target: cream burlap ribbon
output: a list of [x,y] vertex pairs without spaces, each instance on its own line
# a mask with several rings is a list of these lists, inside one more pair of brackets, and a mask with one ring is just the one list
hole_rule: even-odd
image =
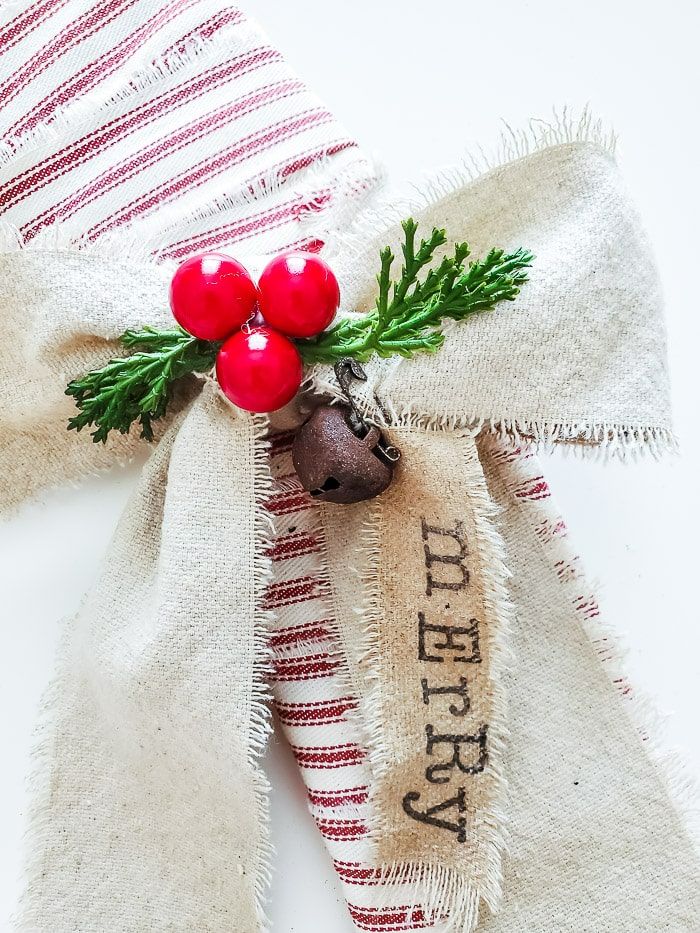
[[[537,257],[531,283],[513,305],[453,328],[439,356],[373,364],[361,400],[375,413],[380,406],[388,433],[405,454],[394,484],[377,502],[321,509],[334,606],[349,679],[361,701],[357,724],[370,753],[376,860],[386,884],[413,881],[413,900],[453,929],[543,932],[697,930],[697,861],[680,820],[582,630],[575,623],[514,500],[506,450],[492,435],[565,443],[622,454],[672,447],[663,332],[654,264],[610,154],[591,143],[556,145],[498,168],[430,203],[416,218],[469,241],[477,254],[491,245],[530,247]],[[267,474],[263,421],[233,410],[210,384],[185,392],[123,517],[97,583],[69,627],[42,731],[29,878],[19,928],[38,931],[257,930],[264,926],[262,901],[268,872],[265,783],[257,760],[268,728],[264,704],[266,619],[259,607],[269,571],[265,555]],[[113,353],[115,337],[127,326],[167,321],[167,267],[113,260],[88,254],[26,249],[0,255],[0,301],[4,331],[0,348],[2,501],[12,507],[41,487],[91,472],[133,451],[134,439],[121,439],[105,450],[63,430],[70,404],[62,395],[66,380]],[[371,303],[377,246],[399,241],[392,215],[359,216],[349,234],[328,236],[327,256],[340,274],[345,307],[361,311]],[[327,372],[314,373],[316,390],[334,391]],[[513,845],[502,865],[508,813]]]

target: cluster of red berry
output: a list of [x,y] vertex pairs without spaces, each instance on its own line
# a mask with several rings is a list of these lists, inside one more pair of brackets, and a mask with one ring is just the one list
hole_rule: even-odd
[[300,252],[289,252],[276,257],[265,267],[256,286],[246,269],[234,259],[223,254],[207,253],[190,258],[178,268],[171,283],[170,301],[173,314],[182,328],[199,339],[224,342],[218,352],[216,363],[217,380],[224,394],[238,407],[254,412],[271,412],[287,404],[300,388],[303,372],[301,359],[292,339],[315,336],[328,327],[337,311],[340,297],[337,280],[329,266],[315,254]]

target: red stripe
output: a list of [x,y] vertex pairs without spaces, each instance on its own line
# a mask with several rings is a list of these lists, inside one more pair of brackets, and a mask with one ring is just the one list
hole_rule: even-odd
[[264,608],[269,609],[278,608],[321,597],[326,594],[328,586],[327,581],[317,576],[305,576],[270,584],[267,589],[264,600]]
[[233,222],[226,227],[219,227],[220,232],[213,235],[208,229],[205,233],[189,238],[187,245],[173,248],[170,244],[163,249],[162,255],[172,259],[181,259],[193,254],[211,247],[218,246],[223,242],[228,244],[237,243],[249,238],[259,236],[263,231],[267,233],[296,221],[295,205],[299,202],[297,198],[294,201],[280,207],[270,209],[263,215],[253,215],[253,219],[249,218]]
[[2,203],[8,206],[19,201],[87,161],[129,135],[187,103],[197,99],[217,85],[226,82],[246,69],[254,70],[270,62],[282,60],[279,53],[271,49],[261,47],[210,69],[186,81],[130,110],[70,144],[14,178],[0,192]]
[[[304,87],[298,82],[284,82],[277,86],[263,88],[246,98],[181,127],[175,132],[160,138],[123,162],[111,167],[50,211],[46,211],[23,229],[25,236],[30,237],[57,218],[64,219],[114,189],[118,189],[125,181],[218,129],[225,123],[234,123],[236,119],[254,112],[272,102],[302,91]],[[88,231],[88,237],[93,240],[97,234],[120,224],[162,202],[170,196],[197,185],[193,183],[206,174],[218,174],[232,163],[245,160],[263,151],[279,140],[295,134],[301,121],[289,117],[269,130],[259,131],[244,138],[238,145],[202,162],[197,171],[188,170],[163,185],[144,194],[131,204],[139,203],[139,208],[125,209],[103,220]]]
[[519,499],[526,499],[534,501],[544,499],[550,496],[550,491],[547,483],[543,476],[538,476],[531,479],[523,481],[515,486],[513,490],[514,496]]
[[278,630],[270,636],[269,645],[274,648],[315,641],[323,641],[331,638],[333,634],[330,627],[331,624],[329,620],[322,619],[294,626],[286,626]]
[[265,504],[267,510],[274,515],[280,515],[299,512],[311,509],[314,505],[313,499],[301,489],[298,491],[282,491],[271,495]]
[[[172,194],[194,185],[187,184],[188,178],[197,179],[217,174],[230,164],[269,148],[269,142],[285,136],[284,130],[288,127],[292,116],[236,140],[236,145],[220,150],[217,154],[197,163],[178,175],[172,176],[155,188],[149,190],[121,207],[119,212],[102,219],[90,232],[94,234],[127,221]],[[149,156],[152,149],[157,163],[164,154],[169,156],[185,148],[197,139],[259,109],[272,102],[284,99],[304,91],[304,86],[298,81],[288,79],[261,86],[247,96],[208,113],[194,122],[179,128],[175,133],[162,138],[142,152]],[[139,153],[138,169],[142,171],[146,163]],[[123,180],[123,172],[119,171],[118,183]],[[293,114],[297,119],[301,114]],[[213,171],[212,166],[220,170]]]
[[355,841],[360,839],[368,833],[368,827],[362,820],[344,820],[318,817],[316,821],[317,826],[323,837],[331,841]]
[[[268,150],[281,141],[293,137],[310,126],[323,124],[332,120],[331,115],[321,109],[289,116],[263,131],[258,131],[192,166],[146,193],[103,220],[88,231],[88,238],[93,239],[108,230],[126,223],[186,191],[199,187],[204,182]],[[159,144],[158,158],[153,160],[154,164],[191,145],[196,141],[220,129],[223,122],[232,124],[238,119],[275,102],[303,93],[304,87],[298,82],[289,82],[256,94],[248,109],[242,109],[235,116],[212,119],[183,127],[180,141],[172,146],[169,141]],[[132,163],[131,175],[144,170],[140,154]],[[106,190],[117,187],[123,180],[118,177]]]
[[361,907],[348,903],[348,909],[355,923],[362,929],[368,931],[385,931],[383,932],[409,930],[423,928],[431,925],[421,907],[399,906],[393,908]]
[[319,679],[332,676],[337,673],[341,666],[341,661],[339,657],[325,654],[303,656],[299,658],[277,658],[272,660],[273,676],[276,681],[303,681]]
[[56,12],[70,0],[42,0],[31,5],[20,14],[12,19],[8,23],[0,32],[0,56],[8,51],[25,38],[26,34],[34,30],[42,20],[46,19],[51,12]]
[[289,224],[294,224],[296,220],[294,205],[272,210],[265,218],[258,220],[248,220],[236,222],[226,234],[222,233],[212,236],[207,232],[199,237],[190,238],[190,245],[173,250],[170,246],[166,246],[161,252],[163,256],[173,259],[182,259],[209,247],[218,246],[223,243],[231,245],[252,237],[257,237],[263,232],[268,233],[273,230],[279,229]]
[[[236,226],[242,222],[250,229],[257,229],[254,220],[268,216],[270,212],[281,210],[279,206],[275,208],[268,208],[261,212],[249,214],[242,221],[238,220],[222,224],[207,230],[205,236],[212,239],[204,241],[200,239],[202,234],[172,242],[168,248],[174,255],[177,247],[187,245],[188,252],[192,250],[193,244],[211,243],[218,242],[223,238],[212,235],[224,231],[230,239],[231,228]],[[325,145],[314,150],[308,150],[308,154],[298,157],[293,162],[270,167],[280,180],[285,181],[292,173],[316,163],[319,159],[328,157],[348,148],[357,147],[350,141],[346,141],[340,144],[329,146]],[[296,216],[302,215],[306,202],[298,196],[289,200],[285,205],[295,206]],[[255,197],[257,185],[261,178],[251,179],[243,184],[243,190]],[[326,188],[312,195],[313,199],[327,201],[330,197],[330,189]]]
[[345,883],[360,885],[364,886],[375,885],[382,883],[385,873],[379,868],[363,866],[360,862],[345,862],[338,860],[333,860],[334,868],[340,879]]
[[385,881],[388,875],[388,870],[364,865],[359,862],[347,862],[334,859],[334,868],[340,879],[343,883],[366,887],[382,885]]
[[277,434],[270,439],[268,454],[272,457],[276,457],[291,451],[292,444],[295,436],[295,432],[291,431]]
[[332,808],[345,805],[352,804],[360,805],[366,803],[368,799],[368,791],[367,786],[359,786],[357,787],[335,791],[308,789],[308,796],[312,805],[316,806]]
[[[120,187],[126,181],[219,129],[226,123],[233,124],[236,120],[262,108],[272,101],[288,96],[284,91],[294,85],[298,94],[304,87],[297,82],[285,82],[282,88],[270,85],[226,107],[209,113],[146,146],[127,159],[114,165],[59,204],[35,218],[33,225],[26,225],[22,231],[30,238],[40,229],[58,218],[65,219],[107,193]],[[93,240],[97,234],[127,221],[138,214],[165,200],[171,195],[192,186],[187,180],[198,176],[189,169],[139,197],[88,230],[88,237]],[[231,155],[225,156],[219,155],[199,165],[215,164],[214,159],[226,166],[237,157],[248,158],[268,147],[270,142],[290,134],[288,117],[272,130],[259,131],[244,138]],[[131,207],[140,203],[139,208]]]
[[[315,193],[307,200],[297,198],[291,201],[283,208],[276,208],[274,217],[268,214],[250,215],[243,220],[232,221],[183,240],[177,241],[166,246],[162,252],[164,256],[175,259],[184,258],[194,253],[226,243],[236,242],[257,234],[264,225],[267,230],[282,226],[285,221],[298,219],[313,200],[316,204],[321,200],[327,202],[331,196],[331,189],[326,189],[325,194]],[[321,157],[328,157],[349,148],[356,148],[356,144],[347,140],[329,147],[324,145],[323,149],[297,162],[303,167],[313,164]],[[323,244],[318,241],[312,241],[318,250]],[[285,173],[282,169],[280,176],[285,178]],[[256,221],[255,217],[261,217],[260,222]]]
[[276,561],[286,560],[320,552],[323,547],[319,533],[303,532],[296,533],[283,534],[278,537],[273,546],[266,551],[266,555]]
[[203,0],[173,0],[109,51],[88,63],[55,88],[32,108],[32,110],[10,128],[10,132],[16,134],[30,130],[39,122],[48,118],[57,108],[90,89],[115,71],[135,51],[159,30],[188,9],[199,4]]
[[355,744],[348,743],[344,745],[321,747],[309,747],[292,746],[292,750],[300,767],[311,769],[335,769],[360,764],[365,760],[365,752]]
[[314,702],[285,703],[277,702],[275,708],[282,723],[291,726],[309,726],[324,725],[340,723],[347,720],[347,713],[358,708],[357,701],[351,697],[343,697],[343,698]]
[[0,86],[0,97],[5,105],[27,85],[50,66],[64,53],[106,26],[139,0],[104,0],[104,2],[95,4],[92,8],[76,19],[50,41],[21,68],[17,69],[9,80]]

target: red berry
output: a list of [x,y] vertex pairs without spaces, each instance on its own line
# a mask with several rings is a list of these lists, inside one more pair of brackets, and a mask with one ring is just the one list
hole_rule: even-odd
[[192,257],[179,266],[172,280],[170,290],[170,303],[174,317],[185,330],[199,339],[216,341],[225,339],[250,318],[257,302],[257,289],[245,268],[235,260],[223,254],[209,253]]
[[237,332],[224,343],[217,356],[216,371],[218,382],[225,395],[238,407],[253,412],[270,412],[282,407],[292,399],[300,387],[303,372],[301,358],[292,341],[269,327],[263,326]]
[[340,294],[337,279],[327,263],[314,254],[301,252],[291,252],[276,257],[265,267],[259,281],[259,306],[264,319],[269,325],[290,336],[300,338],[316,335],[329,326],[339,306]]

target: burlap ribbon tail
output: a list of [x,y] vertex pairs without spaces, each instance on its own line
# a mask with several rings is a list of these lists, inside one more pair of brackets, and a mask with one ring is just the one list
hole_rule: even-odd
[[[622,455],[672,448],[663,326],[654,264],[610,154],[591,143],[550,146],[410,208],[423,228],[445,226],[452,240],[467,239],[477,256],[490,246],[527,247],[537,256],[530,282],[515,303],[451,328],[439,355],[370,363],[359,401],[404,453],[393,484],[379,500],[348,507],[316,506],[345,678],[360,703],[351,725],[370,758],[373,858],[387,891],[403,884],[406,902],[420,906],[425,923],[462,931],[692,930],[697,907],[696,861],[678,816],[573,611],[564,605],[538,537],[523,517],[518,460],[533,440]],[[235,411],[210,381],[189,386],[143,471],[94,586],[68,628],[41,730],[28,881],[18,926],[27,930],[233,930],[251,933],[265,927],[263,902],[269,871],[267,788],[259,760],[269,727],[265,705],[268,657],[265,589],[271,578],[267,420]],[[116,337],[128,326],[167,323],[167,282],[173,267],[84,252],[8,248],[0,256],[0,384],[5,402],[0,427],[2,501],[12,507],[48,484],[71,480],[131,455],[137,440],[123,437],[102,448],[64,429],[71,403],[62,395],[66,380],[114,353]],[[400,242],[396,214],[380,205],[342,230],[327,230],[324,254],[340,275],[344,308],[361,313],[372,305],[378,247]],[[313,392],[337,395],[330,372],[313,372]]]

